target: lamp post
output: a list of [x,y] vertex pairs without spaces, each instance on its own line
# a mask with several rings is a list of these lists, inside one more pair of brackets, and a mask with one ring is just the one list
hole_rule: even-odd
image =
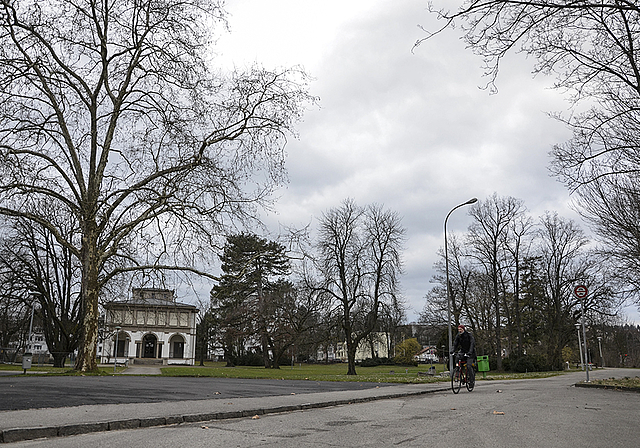
[[34,315],[35,301],[35,297],[32,301],[31,306],[31,313],[29,330],[28,335],[28,342],[27,349],[28,347],[28,352],[32,353],[32,337],[33,321]]
[[584,367],[583,356],[582,347],[580,335],[580,323],[576,323],[575,326],[577,330],[578,338],[578,344],[580,355],[580,359],[581,367],[584,371]]
[[586,382],[590,382],[589,373],[590,368],[589,364],[588,355],[587,341],[585,323],[585,314],[584,299],[582,302],[582,330],[584,349],[585,362]]
[[604,367],[604,361],[601,344],[602,338],[603,337],[599,336],[597,337],[599,345],[599,350],[601,361],[601,367]]
[[[583,368],[586,372],[586,382],[590,382],[589,375],[589,363],[587,341],[585,325],[585,300],[588,294],[588,288],[584,285],[577,285],[574,289],[574,293],[575,297],[579,299],[581,303],[582,307],[581,323],[582,329],[583,340],[584,348],[584,361],[586,365],[583,364]],[[578,328],[578,335],[579,333],[579,323],[576,323],[576,327]],[[580,338],[579,343],[580,345]]]
[[[477,202],[477,198],[473,198],[463,203],[458,205],[452,209],[450,211],[446,216],[444,223],[444,235],[445,257],[446,284],[447,294],[447,301],[448,307],[447,311],[448,317],[448,346],[449,354],[452,350],[452,340],[451,317],[451,311],[452,303],[449,280],[448,257],[447,228],[447,221],[452,212],[463,206],[472,204]],[[449,371],[453,372],[453,358],[449,355]]]
[[115,328],[116,332],[116,336],[114,350],[114,373],[116,373],[117,359],[117,352],[118,340],[119,332],[121,328],[120,326],[116,326]]

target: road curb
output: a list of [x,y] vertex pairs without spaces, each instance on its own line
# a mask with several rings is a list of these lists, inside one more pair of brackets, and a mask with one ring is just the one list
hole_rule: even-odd
[[393,393],[366,397],[358,397],[350,399],[327,400],[300,404],[257,408],[250,408],[233,411],[175,415],[164,417],[158,417],[127,419],[102,422],[78,423],[47,427],[23,428],[16,428],[0,430],[0,443],[11,443],[42,438],[61,437],[98,432],[154,427],[185,423],[190,423],[238,418],[252,417],[258,415],[290,412],[369,402],[373,401],[423,395],[431,393],[447,391],[449,387],[440,388],[410,392]]

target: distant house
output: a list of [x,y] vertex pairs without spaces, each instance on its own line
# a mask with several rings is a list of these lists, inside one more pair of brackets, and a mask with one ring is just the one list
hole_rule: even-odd
[[[389,357],[388,347],[390,335],[385,332],[376,332],[371,335],[373,342],[373,355],[371,351],[371,344],[369,340],[361,340],[356,350],[355,361],[361,361],[370,358],[378,357],[383,358]],[[347,347],[346,342],[339,342],[336,347],[335,358],[345,362],[347,361]]]
[[102,363],[125,362],[144,364],[178,364],[195,365],[196,320],[197,308],[192,305],[176,302],[173,290],[150,288],[132,289],[132,300],[108,302],[105,306],[105,331],[100,357]]
[[328,345],[319,347],[316,354],[315,360],[322,362],[329,362],[340,361],[340,359],[336,357],[335,346],[330,344]]
[[431,363],[429,362],[437,363],[439,362],[439,358],[437,354],[437,348],[434,346],[428,346],[423,348],[415,357],[418,362],[425,363]]

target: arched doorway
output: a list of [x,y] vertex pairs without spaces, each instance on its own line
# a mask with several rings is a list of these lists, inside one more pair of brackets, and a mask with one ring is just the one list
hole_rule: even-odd
[[184,358],[184,349],[185,343],[184,338],[180,335],[174,335],[170,340],[170,351],[169,358]]
[[157,337],[153,334],[148,334],[143,337],[143,358],[156,358],[157,348]]
[[118,332],[118,334],[113,336],[113,342],[115,349],[113,354],[117,357],[124,357],[128,356],[128,345],[129,337],[126,332]]

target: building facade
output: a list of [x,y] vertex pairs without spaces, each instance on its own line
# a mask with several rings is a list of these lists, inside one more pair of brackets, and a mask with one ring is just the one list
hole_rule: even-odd
[[174,364],[195,365],[196,323],[197,308],[192,305],[176,302],[173,290],[150,288],[133,289],[132,300],[110,302],[105,305],[105,330],[101,353],[101,363]]
[[[385,332],[376,332],[371,334],[370,338],[373,342],[373,348],[374,352],[372,353],[371,341],[369,339],[360,341],[356,350],[355,357],[356,362],[375,357],[386,358],[390,357],[388,348],[390,335]],[[335,359],[339,359],[343,362],[347,362],[348,358],[346,342],[339,342],[336,347],[335,354]]]

